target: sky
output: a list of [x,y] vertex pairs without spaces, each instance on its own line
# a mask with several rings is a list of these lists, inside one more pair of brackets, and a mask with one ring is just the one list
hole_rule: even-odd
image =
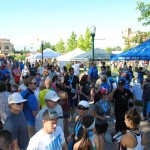
[[[119,46],[123,46],[122,31],[130,27],[132,31],[142,30],[140,31],[148,31],[150,28],[142,26],[142,23],[137,21],[137,19],[140,15],[140,11],[136,10],[137,2],[136,0],[8,0],[1,0],[0,5],[0,38],[8,38],[14,45],[15,49],[31,48],[36,49],[40,46],[41,41],[50,42],[52,45],[58,43],[62,38],[65,43],[73,31],[75,32],[78,38],[80,34],[85,35],[85,31],[87,27],[91,27],[93,24],[96,28],[95,42],[95,47],[102,48]],[[149,0],[141,0],[146,3],[149,3]],[[101,39],[97,41],[96,39]]]

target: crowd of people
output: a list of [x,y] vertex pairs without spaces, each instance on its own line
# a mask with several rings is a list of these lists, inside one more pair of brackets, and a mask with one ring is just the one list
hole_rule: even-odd
[[[129,150],[144,150],[147,146],[147,139],[145,134],[141,132],[138,126],[140,124],[141,118],[136,108],[133,107],[136,98],[130,87],[130,83],[135,80],[140,83],[143,90],[143,119],[150,121],[150,112],[148,108],[150,97],[149,91],[150,79],[150,70],[143,71],[141,66],[137,71],[137,76],[133,73],[132,66],[127,66],[126,62],[119,70],[118,76],[112,76],[111,70],[105,66],[105,62],[102,62],[99,70],[96,63],[92,62],[88,71],[85,67],[85,72],[81,75],[79,71],[81,63],[75,62],[68,70],[65,65],[62,69],[57,65],[51,64],[50,65],[46,59],[43,65],[40,61],[35,61],[32,65],[29,61],[25,63],[2,58],[0,61],[0,118],[1,125],[0,136],[0,149],[4,150],[8,150],[12,149],[17,150],[68,150],[104,150],[106,142],[105,135],[108,129],[110,115],[114,115],[115,119],[115,126],[114,131],[112,134],[112,141],[116,140],[113,138],[119,131],[121,134],[118,146],[120,150],[128,149]],[[72,122],[73,131],[70,132],[68,122]],[[145,74],[148,78],[143,78]]]

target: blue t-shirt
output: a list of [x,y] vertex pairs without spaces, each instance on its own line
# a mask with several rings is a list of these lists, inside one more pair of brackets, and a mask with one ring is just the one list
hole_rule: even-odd
[[[26,102],[24,102],[23,111],[27,120],[27,125],[30,126],[35,126],[35,118],[32,112],[35,111],[39,110],[38,109],[38,102],[34,94],[30,94],[28,97]],[[25,89],[27,90],[21,92],[22,97],[24,98],[27,93],[31,91],[29,89]]]
[[92,79],[98,79],[98,71],[97,67],[90,67],[90,69],[89,69],[88,73]]
[[24,64],[22,62],[20,65],[20,70],[22,71],[24,68]]
[[5,78],[5,71],[4,70],[0,70],[0,82],[4,76]]
[[[6,76],[8,80],[9,78],[10,80],[11,76],[10,78],[10,71],[6,69],[4,69],[5,75]],[[5,74],[9,74],[9,75],[7,75]]]
[[102,82],[100,86],[100,89],[108,89],[106,90],[110,91],[110,86],[108,82],[104,82],[106,83]]
[[130,81],[134,78],[133,71],[130,71],[130,70],[126,73],[129,75]]
[[119,80],[122,79],[125,81],[125,85],[124,88],[129,89],[130,87],[130,85],[129,81],[125,78],[127,77],[124,77],[120,76]]
[[138,82],[142,82],[144,77],[144,72],[136,72],[138,73],[137,77],[138,75],[137,80]]
[[111,77],[108,77],[108,79],[110,83],[110,88],[112,92],[113,89],[113,83],[115,83],[115,79],[114,81],[113,77],[109,76]]

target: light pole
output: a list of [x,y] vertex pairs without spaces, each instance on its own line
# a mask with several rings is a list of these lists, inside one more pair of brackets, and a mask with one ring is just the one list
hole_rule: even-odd
[[92,59],[94,62],[94,40],[96,29],[96,27],[95,26],[91,26],[90,30],[92,38]]
[[43,65],[43,53],[44,45],[44,41],[41,41],[41,45],[42,53],[42,67]]
[[13,48],[14,56],[15,58],[15,48]]

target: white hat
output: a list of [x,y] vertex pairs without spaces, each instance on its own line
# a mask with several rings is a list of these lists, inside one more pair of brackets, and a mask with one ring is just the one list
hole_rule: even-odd
[[8,104],[19,103],[21,103],[27,101],[27,99],[23,99],[20,93],[16,92],[12,94],[8,97]]
[[61,98],[59,97],[58,97],[55,91],[49,90],[45,95],[45,99],[48,100],[54,101],[55,102]]
[[87,101],[83,100],[81,101],[77,104],[86,108],[89,108],[89,103]]

